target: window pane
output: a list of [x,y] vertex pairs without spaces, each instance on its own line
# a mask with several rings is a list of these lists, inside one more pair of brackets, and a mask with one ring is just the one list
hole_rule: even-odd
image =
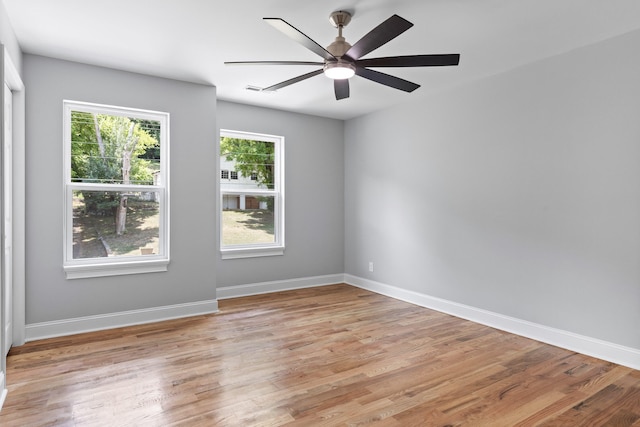
[[75,190],[73,194],[73,259],[90,258],[119,257],[159,254],[159,195],[157,191],[143,192],[127,192]]
[[157,184],[158,174],[160,170],[160,121],[138,119],[115,115],[99,114],[77,111],[71,111],[71,181],[116,184],[135,184],[150,185]]
[[275,143],[271,142],[227,137],[221,137],[220,152],[221,171],[230,170],[232,183],[221,177],[221,190],[228,190],[274,189],[275,155]]
[[226,194],[223,197],[222,226],[222,245],[240,245],[274,243],[275,239],[274,203],[275,199],[273,196],[266,197],[258,196]]

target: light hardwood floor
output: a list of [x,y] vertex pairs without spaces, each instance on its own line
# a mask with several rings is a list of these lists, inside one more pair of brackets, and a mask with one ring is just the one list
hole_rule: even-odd
[[32,342],[12,350],[8,359],[9,395],[0,414],[0,426],[340,426],[344,425],[409,426],[640,426],[640,372],[517,336],[342,284],[220,301],[220,313],[177,320]]

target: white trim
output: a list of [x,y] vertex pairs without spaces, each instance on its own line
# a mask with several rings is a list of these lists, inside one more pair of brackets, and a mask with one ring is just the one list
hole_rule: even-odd
[[[168,269],[169,260],[165,259],[159,259],[157,260],[146,260],[126,262],[116,263],[94,263],[71,265],[64,266],[64,270],[66,274],[66,278],[70,280],[74,279],[100,277],[135,274],[162,272],[166,272]],[[143,257],[135,257],[139,259]]]
[[0,375],[2,375],[2,379],[0,382],[0,412],[2,408],[8,394],[8,390],[6,387],[6,382],[4,376],[4,374],[0,372]]
[[[25,288],[24,278],[25,274],[24,232],[25,210],[24,196],[25,170],[24,163],[25,143],[24,85],[19,72],[4,45],[0,43],[0,73],[4,91],[4,83],[11,89],[12,103],[12,146],[13,150],[12,163],[12,207],[13,211],[12,216],[12,270],[13,274],[12,283],[13,290],[11,303],[13,307],[12,326],[13,345],[21,345],[24,341],[25,306],[24,302]],[[8,394],[6,378],[6,355],[4,331],[5,327],[4,311],[0,309],[1,315],[0,328],[3,332],[0,347],[0,411]],[[4,128],[4,115],[0,119],[0,128]],[[0,305],[4,306],[4,298],[0,296]],[[0,131],[0,140],[4,137]]]
[[508,332],[580,353],[636,369],[640,369],[640,349],[631,348],[606,341],[538,324],[470,306],[381,283],[351,275],[345,274],[345,282],[354,286],[461,318]]
[[4,79],[13,93],[13,211],[13,346],[24,345],[25,305],[25,165],[25,87],[20,75],[7,49],[1,45],[3,53],[3,69]]
[[26,341],[71,335],[75,334],[135,325],[157,322],[174,319],[214,313],[218,312],[218,300],[210,300],[127,311],[82,317],[30,324],[26,325]]
[[284,255],[284,247],[266,247],[262,247],[250,248],[245,247],[236,249],[221,249],[221,259],[225,260],[228,259],[235,259],[272,256],[280,256]]
[[218,300],[270,293],[283,291],[338,284],[344,282],[344,274],[333,274],[328,275],[291,279],[230,286],[220,287],[217,288],[217,296]]
[[12,91],[20,91],[24,90],[24,85],[20,76],[20,75],[11,58],[8,51],[4,48],[4,79],[7,84]]

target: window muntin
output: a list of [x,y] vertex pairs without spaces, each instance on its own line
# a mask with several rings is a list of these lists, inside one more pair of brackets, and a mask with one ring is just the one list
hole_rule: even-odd
[[64,266],[68,278],[160,271],[165,271],[169,260],[168,229],[168,137],[169,115],[165,113],[69,101],[64,101],[65,177],[65,223]]
[[220,187],[221,198],[220,221],[220,239],[223,258],[282,254],[284,247],[284,222],[283,153],[284,138],[277,136],[222,130],[220,141],[220,169],[232,171],[229,179],[224,179],[221,174]]

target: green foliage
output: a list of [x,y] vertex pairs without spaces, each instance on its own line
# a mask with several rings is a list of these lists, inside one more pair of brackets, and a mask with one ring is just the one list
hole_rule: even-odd
[[72,181],[80,181],[80,178],[88,176],[88,164],[91,157],[99,154],[95,131],[93,124],[93,119],[90,113],[72,111],[71,116],[71,137],[72,141],[71,148],[71,177]]
[[270,189],[274,189],[274,172],[275,150],[275,144],[271,142],[259,141],[222,137],[220,147],[221,156],[226,157],[226,160],[235,162],[236,168],[243,176],[249,176],[253,173],[257,173],[257,185],[263,185]]
[[[144,131],[157,141],[160,141],[160,123],[153,120],[131,119],[131,120],[136,122],[140,127],[140,129]],[[152,159],[158,161],[160,160],[160,148],[158,144],[147,147],[145,152],[138,157],[148,159]]]
[[97,191],[83,191],[82,193],[85,203],[85,212],[90,215],[100,216],[115,215],[116,209],[120,202],[120,197],[118,197],[118,193]]
[[[74,111],[71,117],[71,180],[77,182],[90,182],[110,184],[117,183],[130,184],[152,184],[154,168],[151,160],[143,158],[149,152],[159,147],[159,133],[149,134],[148,123],[142,123],[138,120],[120,116],[101,114],[94,115],[90,113]],[[116,192],[105,192],[83,191],[88,212],[102,215],[111,213],[120,202]]]

